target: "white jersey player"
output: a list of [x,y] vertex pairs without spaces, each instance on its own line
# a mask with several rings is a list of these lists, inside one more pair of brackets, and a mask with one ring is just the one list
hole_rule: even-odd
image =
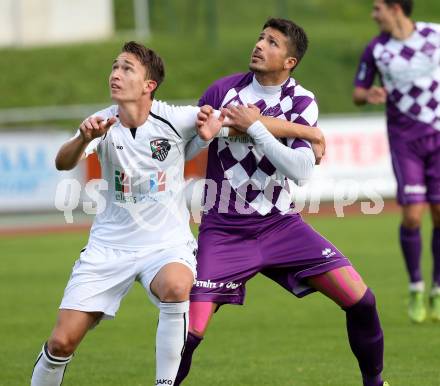
[[[112,99],[118,104],[96,114],[82,123],[78,134],[62,146],[56,158],[56,167],[61,170],[72,169],[83,158],[94,151],[98,154],[104,180],[108,186],[103,190],[106,200],[106,208],[97,215],[91,230],[89,241],[75,264],[61,303],[56,326],[40,354],[34,368],[31,386],[52,386],[61,384],[67,363],[71,361],[73,353],[87,332],[101,320],[114,318],[121,301],[135,281],[139,282],[160,310],[156,339],[156,384],[173,385],[187,334],[187,315],[189,307],[189,293],[195,277],[195,243],[189,227],[189,214],[183,198],[183,173],[185,146],[197,133],[195,126],[199,107],[177,107],[153,100],[154,92],[165,77],[162,60],[151,50],[133,41],[125,44],[119,56],[114,61],[109,80]],[[198,133],[202,138],[206,133],[214,135],[221,125],[217,119],[216,125],[200,127]]]

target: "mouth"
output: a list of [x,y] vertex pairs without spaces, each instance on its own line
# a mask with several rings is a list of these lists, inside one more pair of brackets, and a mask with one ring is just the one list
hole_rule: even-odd
[[260,55],[256,53],[253,53],[251,57],[252,60],[264,60],[264,58]]
[[118,84],[114,83],[111,83],[111,89],[112,91],[116,91],[121,90],[121,88]]

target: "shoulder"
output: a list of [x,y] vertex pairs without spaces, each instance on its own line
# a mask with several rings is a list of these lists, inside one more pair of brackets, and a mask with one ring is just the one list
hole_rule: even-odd
[[112,105],[110,106],[109,106],[92,114],[92,116],[100,116],[106,119],[112,117],[117,116],[118,112],[118,106],[116,105]]
[[370,40],[370,41],[367,45],[364,52],[367,53],[373,53],[373,52],[375,48],[380,46],[384,46],[390,41],[391,37],[391,35],[387,33],[381,33]]
[[167,129],[171,129],[179,138],[186,138],[187,136],[191,137],[195,135],[195,126],[197,115],[200,110],[200,108],[196,106],[189,106],[191,105],[181,106],[171,105],[166,102],[158,100],[154,100],[150,112],[151,119],[157,124]]
[[219,89],[228,90],[235,87],[246,86],[252,82],[253,74],[251,71],[246,73],[238,73],[227,76],[214,81],[208,89],[214,88]]
[[420,35],[426,37],[432,34],[440,34],[440,24],[427,22],[416,22],[415,25],[416,29]]
[[199,111],[199,107],[195,106],[187,105],[176,105],[170,104],[164,101],[154,99],[151,108],[150,113],[153,117],[158,116],[163,118],[170,117],[171,120],[173,116],[185,115],[197,113]]
[[299,98],[304,99],[314,100],[316,99],[314,93],[307,89],[297,82],[294,78],[290,78],[288,82],[282,87],[282,93],[281,98],[288,96],[294,100]]
[[206,90],[199,102],[199,105],[206,104],[210,104],[211,106],[218,107],[217,105],[220,104],[223,97],[227,94],[229,90],[234,89],[238,90],[248,85],[252,82],[253,74],[251,71],[246,73],[238,73],[230,75],[226,77],[221,78],[213,82]]

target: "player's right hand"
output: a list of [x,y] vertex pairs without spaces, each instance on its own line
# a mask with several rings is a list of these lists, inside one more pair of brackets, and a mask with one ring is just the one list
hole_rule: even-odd
[[386,102],[387,95],[386,90],[382,87],[374,86],[367,90],[366,100],[368,103],[376,105],[382,104]]
[[110,128],[116,121],[116,117],[112,117],[106,120],[104,118],[97,116],[92,116],[85,119],[81,124],[79,128],[83,138],[86,143],[90,142],[94,139],[103,136]]

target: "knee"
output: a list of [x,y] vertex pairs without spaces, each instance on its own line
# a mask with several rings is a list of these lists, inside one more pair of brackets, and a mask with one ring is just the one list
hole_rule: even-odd
[[67,335],[58,334],[51,337],[48,341],[48,349],[50,354],[57,357],[67,357],[73,354],[77,344],[74,340],[69,338]]
[[160,299],[163,302],[180,302],[185,301],[189,299],[189,294],[191,289],[191,285],[187,283],[183,282],[173,282],[171,283],[166,283],[161,290]]
[[440,209],[437,209],[436,207],[436,209],[432,211],[432,222],[434,227],[436,228],[440,228]]
[[420,228],[421,224],[421,218],[417,217],[419,216],[412,215],[408,215],[403,218],[402,223],[403,227],[409,229],[414,230]]
[[374,294],[368,287],[365,293],[357,303],[356,303],[352,306],[345,309],[347,311],[349,311],[353,313],[363,315],[370,314],[371,312],[375,312],[376,306],[376,299]]

